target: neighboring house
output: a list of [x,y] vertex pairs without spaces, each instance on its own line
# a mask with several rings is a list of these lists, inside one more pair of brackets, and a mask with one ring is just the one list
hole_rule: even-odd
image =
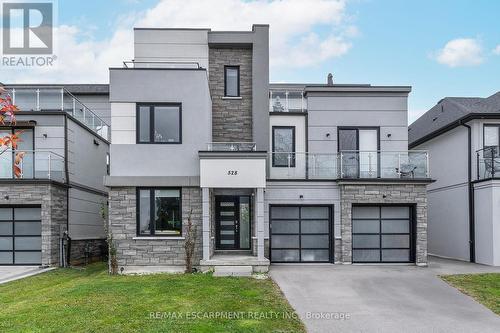
[[122,273],[154,271],[183,271],[185,262],[184,243],[188,219],[196,226],[195,265],[204,270],[229,266],[240,270],[266,271],[271,262],[378,263],[382,262],[427,263],[427,185],[430,181],[426,151],[408,152],[407,99],[411,87],[403,86],[338,85],[332,83],[316,85],[269,85],[269,45],[267,25],[254,25],[252,31],[232,32],[203,29],[134,29],[134,60],[123,67],[110,69],[111,135],[111,171],[104,181],[109,188],[109,222],[116,248],[119,268]]
[[[0,265],[63,265],[68,259],[72,263],[80,263],[102,255],[106,252],[104,225],[101,212],[107,201],[107,190],[103,185],[103,178],[107,172],[107,158],[109,151],[109,118],[108,85],[22,85],[12,84],[5,87],[20,110],[17,114],[17,123],[0,126],[0,137],[10,133],[20,133],[21,141],[17,149],[6,151],[0,155]],[[21,153],[25,153],[20,166],[21,172],[18,176],[13,171],[14,157]]]
[[499,153],[500,141],[500,91],[492,96],[485,98],[446,97],[417,120],[409,128],[410,149],[428,149],[431,157],[430,163],[432,176],[437,181],[428,187],[429,218],[429,252],[436,255],[496,266],[500,265],[500,157]]

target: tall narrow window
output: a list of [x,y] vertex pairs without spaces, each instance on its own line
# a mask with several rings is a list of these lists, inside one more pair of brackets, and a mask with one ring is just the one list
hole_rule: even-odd
[[272,163],[272,167],[295,167],[295,127],[291,126],[273,126],[272,131],[272,156],[273,154]]
[[224,68],[225,74],[224,72],[225,80],[225,96],[228,97],[239,97],[240,95],[240,70],[239,66],[225,66]]
[[137,193],[138,201],[137,207],[138,211],[138,234],[147,236],[151,235],[164,236],[180,236],[182,232],[181,194],[181,188],[152,188],[144,189],[140,188]]
[[137,105],[137,143],[175,144],[181,143],[182,139],[181,104],[158,104],[156,105]]

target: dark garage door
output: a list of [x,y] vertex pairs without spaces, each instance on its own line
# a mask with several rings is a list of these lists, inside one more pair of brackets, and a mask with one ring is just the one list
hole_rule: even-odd
[[271,245],[270,258],[271,262],[330,262],[332,257],[331,250],[331,206],[270,206],[270,241]]
[[405,206],[353,206],[352,211],[352,261],[358,263],[368,262],[372,263],[389,262],[402,262],[400,263],[414,262],[413,215],[413,207]]
[[40,207],[0,207],[0,265],[37,265],[41,264],[41,211]]

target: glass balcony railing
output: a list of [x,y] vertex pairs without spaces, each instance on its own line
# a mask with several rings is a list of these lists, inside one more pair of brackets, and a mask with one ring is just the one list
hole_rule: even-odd
[[477,179],[480,180],[485,179],[500,178],[500,147],[496,146],[489,146],[491,147],[486,147],[480,150],[476,151],[477,165]]
[[207,144],[207,150],[210,151],[256,151],[256,143],[254,142],[213,142]]
[[268,169],[268,179],[371,179],[413,179],[430,178],[428,164],[428,153],[424,151],[387,152],[382,151],[346,151],[335,154],[305,153],[287,153],[277,152],[269,154]]
[[0,153],[0,179],[48,179],[63,182],[65,181],[65,168],[64,157],[53,152],[38,150],[2,150]]
[[64,88],[58,87],[30,88],[19,87],[11,88],[7,87],[15,105],[22,111],[64,111],[71,115],[101,137],[109,141],[110,137],[110,126],[107,124],[73,95]]
[[269,97],[269,112],[307,112],[307,101],[304,97],[304,92],[301,90],[270,90]]

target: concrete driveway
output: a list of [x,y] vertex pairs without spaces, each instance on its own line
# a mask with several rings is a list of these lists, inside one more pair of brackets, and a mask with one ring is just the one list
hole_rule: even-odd
[[304,322],[309,332],[468,332],[499,332],[500,318],[488,309],[444,282],[436,275],[441,274],[500,272],[500,268],[491,267],[442,259],[432,258],[428,268],[412,266],[312,265],[271,265],[270,275],[278,284],[291,304]]
[[6,283],[12,281],[24,278],[30,276],[38,274],[54,269],[55,268],[41,268],[38,266],[0,266],[0,284]]

